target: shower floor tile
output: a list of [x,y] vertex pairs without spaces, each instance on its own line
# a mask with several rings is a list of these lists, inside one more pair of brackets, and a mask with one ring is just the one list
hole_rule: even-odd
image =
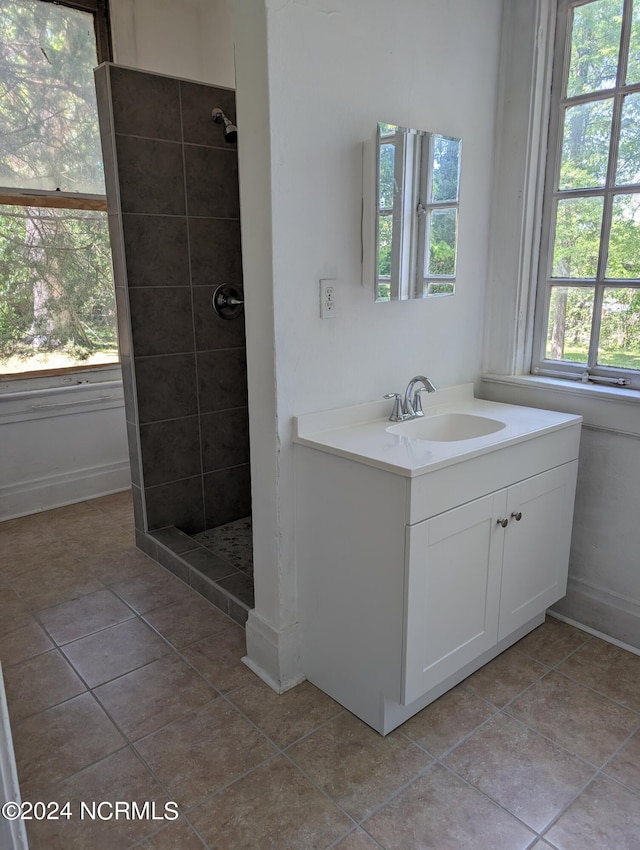
[[249,575],[253,574],[252,517],[246,517],[194,535],[193,539],[223,559],[234,565],[237,569]]

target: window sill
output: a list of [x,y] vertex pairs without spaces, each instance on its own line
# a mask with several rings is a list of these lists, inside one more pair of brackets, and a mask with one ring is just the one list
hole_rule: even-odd
[[107,409],[124,407],[123,385],[121,380],[104,380],[100,382],[77,384],[72,386],[31,389],[14,392],[6,392],[0,395],[0,425],[12,424],[31,420],[73,415]]
[[108,366],[101,366],[93,368],[54,374],[25,374],[21,376],[0,378],[0,401],[4,395],[12,396],[19,393],[37,393],[43,390],[62,389],[71,389],[89,384],[119,381],[123,378],[120,363]]
[[527,406],[545,408],[582,415],[585,425],[592,428],[640,437],[640,392],[632,389],[585,384],[558,379],[528,375],[508,376],[486,374],[479,377],[479,393],[482,398]]

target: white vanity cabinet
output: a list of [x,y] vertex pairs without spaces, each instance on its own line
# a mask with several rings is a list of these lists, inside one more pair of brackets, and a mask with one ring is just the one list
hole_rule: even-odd
[[406,569],[405,640],[403,672],[402,703],[407,706],[537,616],[565,594],[577,465],[576,460],[406,528]]
[[[546,609],[564,595],[566,589],[581,417],[474,401],[469,410],[509,418],[503,434],[486,436],[458,447],[440,448],[425,441],[390,437],[386,420],[358,425],[358,414],[349,413],[342,427],[328,414],[298,418],[295,436],[296,560],[303,671],[308,679],[378,731],[386,734],[543,622]],[[515,420],[529,423],[530,433]]]

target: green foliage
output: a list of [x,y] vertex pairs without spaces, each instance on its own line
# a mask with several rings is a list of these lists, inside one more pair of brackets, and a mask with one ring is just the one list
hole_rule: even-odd
[[116,346],[115,309],[106,218],[105,213],[36,208],[0,207],[0,354],[4,357],[22,353],[28,357],[30,346],[52,350],[64,348],[80,360],[86,359],[92,351]]
[[434,148],[433,157],[433,170],[431,196],[432,202],[456,201],[458,197],[460,168],[460,139],[435,135],[433,144]]
[[391,260],[392,240],[393,216],[380,216],[378,222],[378,276],[383,277],[391,276]]
[[434,210],[431,217],[430,248],[428,276],[439,275],[456,275],[457,213],[455,209]]
[[572,96],[609,88],[615,84],[623,6],[622,0],[598,0],[574,8],[570,65],[567,86],[567,95]]
[[397,189],[394,172],[395,164],[395,145],[392,143],[381,143],[379,151],[379,209],[389,209],[393,207],[394,199]]
[[93,74],[97,59],[92,15],[38,0],[4,0],[0,6],[0,185],[77,192],[104,193],[104,186]]

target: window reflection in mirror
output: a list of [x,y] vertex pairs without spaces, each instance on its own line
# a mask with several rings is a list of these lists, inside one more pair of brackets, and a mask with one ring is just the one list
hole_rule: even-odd
[[377,129],[375,149],[375,297],[378,302],[450,294],[455,290],[461,145],[461,139],[380,122]]

